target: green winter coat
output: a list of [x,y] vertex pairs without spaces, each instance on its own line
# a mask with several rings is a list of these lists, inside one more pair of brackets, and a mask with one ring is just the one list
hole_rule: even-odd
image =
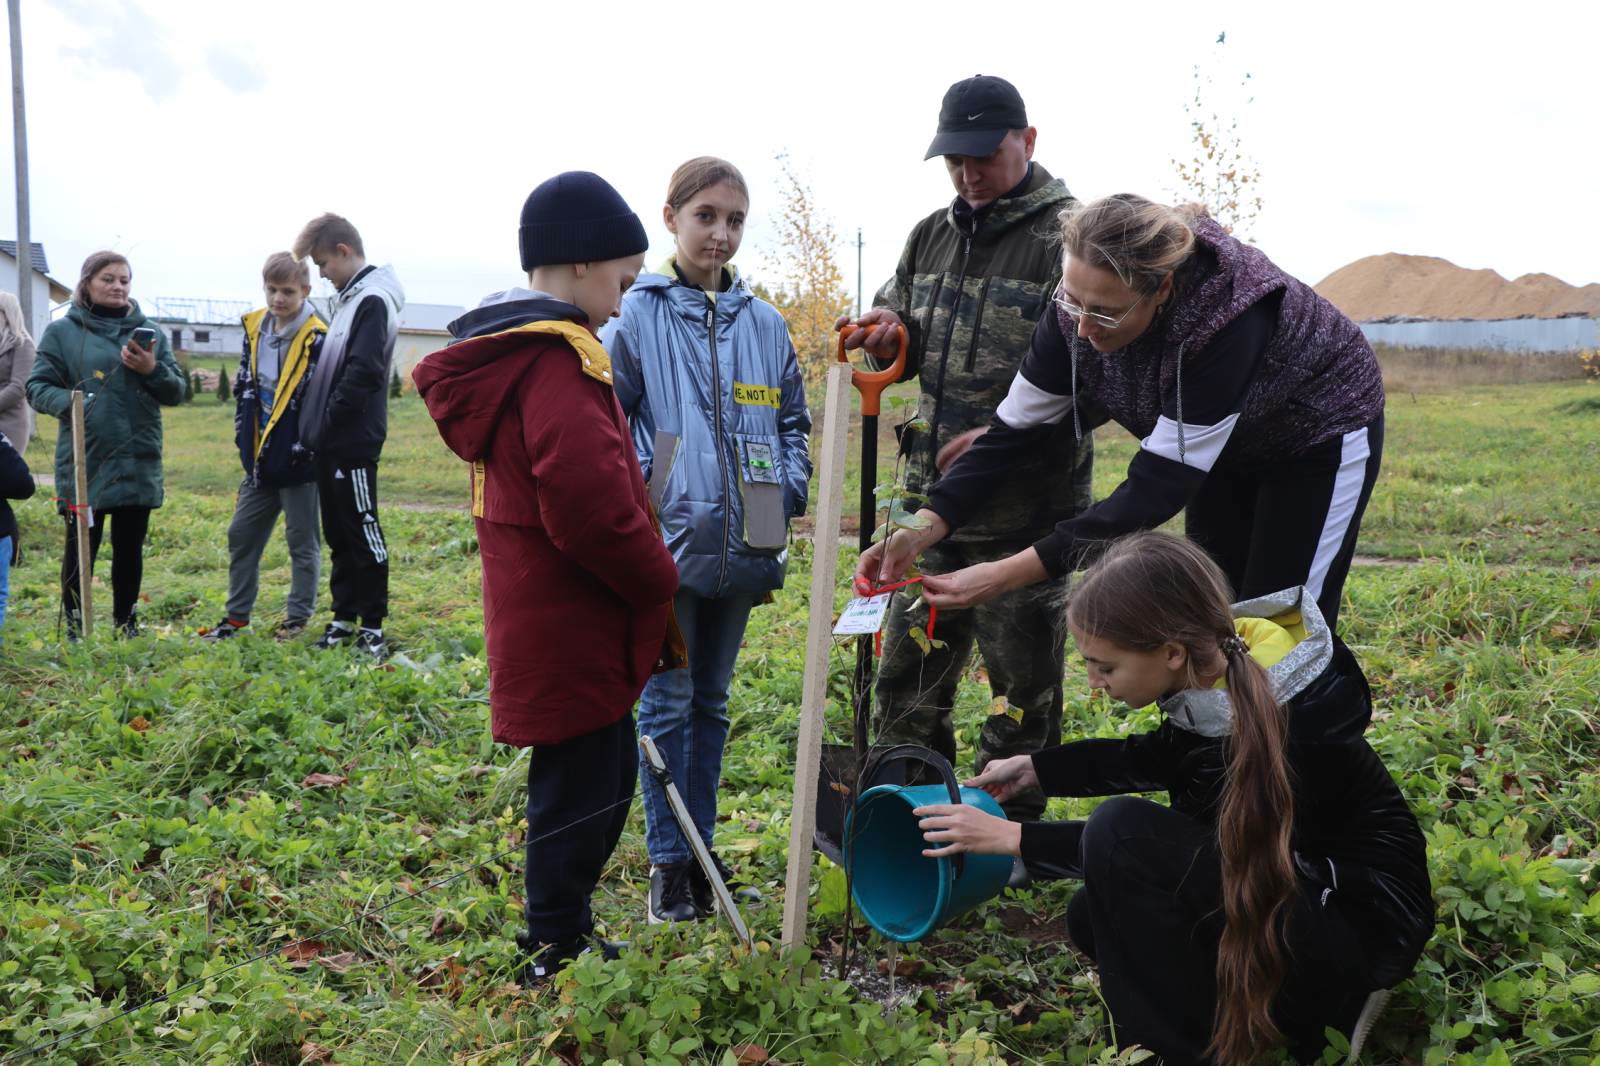
[[47,327],[37,346],[37,358],[27,384],[28,401],[38,413],[60,418],[56,455],[56,495],[66,500],[75,500],[71,420],[71,392],[80,387],[85,393],[85,447],[89,478],[88,503],[97,510],[125,507],[160,507],[164,497],[162,458],[163,434],[159,405],[178,405],[185,396],[184,379],[164,333],[156,327],[156,365],[149,375],[140,375],[124,366],[119,355],[135,328],[152,325],[133,301],[124,318],[103,317],[76,306]]
[[[1034,163],[1032,176],[1021,195],[1001,199],[978,211],[969,231],[951,207],[931,213],[912,229],[893,278],[875,295],[874,306],[895,310],[910,331],[906,377],[920,376],[920,414],[929,427],[907,429],[900,444],[907,455],[907,486],[924,495],[935,479],[935,450],[967,430],[987,425],[1006,394],[1029,346],[1037,319],[1049,308],[1062,271],[1056,215],[1073,200],[1065,184]],[[1030,460],[1011,473],[976,520],[954,532],[952,541],[1028,545],[1091,503],[1092,438],[1076,446],[1070,418],[1047,428]]]

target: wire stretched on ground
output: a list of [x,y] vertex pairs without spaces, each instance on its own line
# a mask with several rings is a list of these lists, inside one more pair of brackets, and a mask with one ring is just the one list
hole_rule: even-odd
[[0,1059],[0,1066],[14,1062],[21,1062],[84,1036],[112,1023],[128,1017],[147,1007],[164,1002],[191,988],[213,980],[239,969],[271,958],[294,946],[317,940],[382,914],[393,906],[424,894],[483,868],[500,862],[533,844],[546,840],[625,804],[631,804],[633,797],[629,796],[491,858],[396,898],[373,910],[366,910],[351,920],[281,945],[211,974],[202,976],[97,1023],[63,1035],[49,1042],[11,1053]]

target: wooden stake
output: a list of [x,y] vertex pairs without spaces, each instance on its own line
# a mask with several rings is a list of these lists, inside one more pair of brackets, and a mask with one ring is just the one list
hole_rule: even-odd
[[842,508],[848,430],[851,414],[849,364],[832,363],[827,373],[820,478],[815,508],[809,619],[800,726],[798,734],[781,944],[786,951],[806,943],[809,893],[824,712],[832,649],[833,605],[838,565],[838,538]]
[[93,567],[90,550],[90,535],[91,515],[88,506],[88,479],[85,451],[84,410],[84,394],[80,389],[72,392],[71,425],[75,475],[74,509],[79,569],[81,636],[87,638],[92,634],[93,615],[91,595],[92,571]]

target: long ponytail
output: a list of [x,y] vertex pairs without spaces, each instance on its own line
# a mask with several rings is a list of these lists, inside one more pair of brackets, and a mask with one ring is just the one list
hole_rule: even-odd
[[1249,1062],[1263,1050],[1280,1042],[1282,1036],[1271,1016],[1271,1006],[1284,974],[1283,913],[1295,894],[1296,883],[1290,844],[1294,807],[1287,758],[1287,715],[1272,693],[1270,678],[1231,632],[1221,641],[1227,661],[1226,679],[1233,716],[1228,775],[1217,818],[1225,923],[1219,946],[1216,974],[1219,994],[1210,1053],[1220,1063]]
[[1222,1064],[1248,1063],[1283,1040],[1270,1012],[1285,971],[1284,913],[1297,888],[1290,841],[1294,810],[1287,757],[1287,715],[1276,699],[1267,672],[1251,658],[1234,628],[1227,580],[1203,548],[1184,538],[1153,532],[1130,535],[1114,543],[1071,592],[1067,613],[1072,624],[1090,634],[1127,648],[1149,652],[1173,641],[1187,649],[1192,684],[1221,672],[1226,680],[1233,718],[1228,770],[1216,821],[1225,919],[1216,968],[1218,999],[1209,1054]]

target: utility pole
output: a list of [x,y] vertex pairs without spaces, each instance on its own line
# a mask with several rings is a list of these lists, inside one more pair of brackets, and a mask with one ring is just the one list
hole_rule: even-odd
[[[857,226],[856,231],[856,317],[861,317],[861,227]],[[16,3],[16,0],[11,0],[11,3]]]
[[14,124],[14,152],[16,175],[17,215],[17,245],[18,297],[25,329],[36,334],[33,318],[33,302],[34,286],[31,241],[22,46],[20,24],[20,0],[8,0]]

